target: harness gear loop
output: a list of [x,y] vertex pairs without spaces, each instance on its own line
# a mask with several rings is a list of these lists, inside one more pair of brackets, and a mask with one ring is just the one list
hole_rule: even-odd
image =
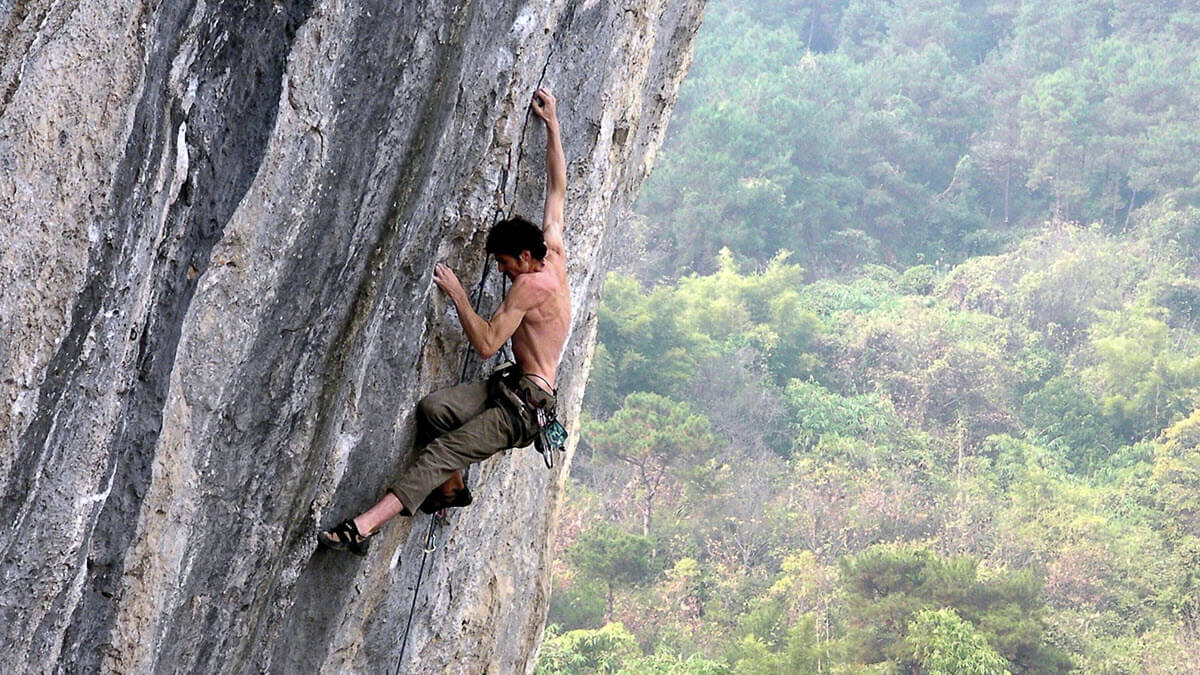
[[[568,435],[566,430],[558,419],[556,406],[548,408],[545,400],[535,400],[528,390],[515,386],[514,394],[523,407],[534,414],[536,430],[533,440],[535,448],[541,455],[547,469],[554,469],[554,450],[564,452]],[[549,393],[553,397],[557,398],[557,391],[546,378],[535,373],[521,373],[512,365],[513,372],[531,379],[535,378],[545,383],[550,389]],[[546,390],[534,384],[530,384],[539,390],[544,392]]]

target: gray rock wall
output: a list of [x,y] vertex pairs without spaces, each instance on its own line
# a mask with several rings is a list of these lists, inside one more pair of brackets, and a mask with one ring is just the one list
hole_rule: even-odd
[[[612,242],[651,163],[687,64],[704,0],[568,0],[437,3],[330,0],[221,1],[33,0],[0,3],[0,234],[0,659],[4,672],[388,672],[396,666],[428,520],[397,520],[376,538],[366,559],[314,550],[313,532],[374,502],[411,445],[411,407],[427,391],[458,381],[466,347],[452,309],[431,283],[434,262],[446,260],[471,287],[483,276],[482,242],[503,194],[505,211],[540,219],[545,134],[526,106],[539,81],[558,96],[568,163],[567,239],[576,314],[559,379],[570,421],[576,421],[595,330],[594,309]],[[548,546],[565,472],[547,471],[531,448],[499,454],[471,472],[476,505],[454,512],[424,575],[403,667],[406,672],[511,673],[530,670],[549,601]],[[489,314],[502,290],[493,272],[482,311]],[[473,376],[489,367],[471,358],[465,365]]]

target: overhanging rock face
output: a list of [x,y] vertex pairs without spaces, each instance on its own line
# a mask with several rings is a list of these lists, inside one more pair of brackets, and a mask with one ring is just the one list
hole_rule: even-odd
[[[0,238],[0,662],[5,672],[386,672],[396,667],[428,521],[398,519],[376,538],[366,559],[315,551],[313,533],[374,501],[411,445],[411,409],[424,392],[458,381],[466,347],[451,308],[431,282],[434,262],[447,261],[471,287],[483,276],[482,240],[504,196],[504,210],[540,221],[545,137],[540,123],[526,112],[539,81],[558,96],[568,164],[567,239],[575,314],[559,381],[568,417],[575,421],[594,337],[594,311],[608,250],[660,143],[700,18],[703,0],[579,0],[536,2],[192,1],[8,2],[0,39],[0,199],[6,220]],[[495,457],[471,472],[476,504],[451,515],[421,586],[404,663],[405,672],[509,673],[530,671],[548,606],[548,545],[564,475],[526,448]],[[501,290],[494,273],[481,311],[490,313]]]

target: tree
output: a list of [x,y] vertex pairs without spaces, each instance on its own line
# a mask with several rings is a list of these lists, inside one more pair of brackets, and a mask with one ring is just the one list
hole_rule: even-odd
[[964,621],[953,608],[944,608],[937,610],[925,609],[915,613],[909,623],[907,640],[924,673],[928,675],[1009,675],[1008,664],[988,643],[985,637],[968,622]]
[[679,308],[672,288],[661,286],[644,292],[635,279],[614,274],[606,280],[605,296],[599,309],[598,341],[604,345],[616,380],[615,393],[620,396],[636,391],[652,392],[666,396],[686,384],[694,375],[699,363],[714,351],[711,341],[703,334],[686,330],[679,322]]
[[1023,401],[1023,417],[1032,432],[1051,448],[1060,449],[1074,471],[1086,474],[1103,465],[1121,444],[1102,414],[1100,400],[1085,388],[1076,376],[1061,375],[1050,380],[1042,387],[1028,394]]
[[1169,327],[1154,310],[1135,308],[1127,311],[1101,313],[1102,319],[1091,330],[1091,348],[1095,362],[1084,374],[1100,388],[1103,412],[1122,436],[1130,442],[1155,435],[1200,404],[1200,346],[1193,337],[1190,344],[1178,342],[1173,336]]
[[[1081,672],[1194,672],[1200,648],[1200,468],[1190,435],[1200,401],[1200,187],[1200,72],[1194,56],[1200,37],[1200,12],[1177,0],[1062,0],[1046,6],[1024,0],[711,0],[692,68],[624,249],[640,277],[613,276],[602,306],[584,439],[572,477],[610,508],[579,508],[562,541],[615,511],[629,530],[654,536],[644,578],[636,583],[566,561],[554,620],[595,627],[616,609],[646,651],[612,666],[626,673],[911,672],[1062,672],[1070,659]],[[710,449],[685,429],[689,415],[706,418]]]
[[616,589],[621,586],[638,585],[648,580],[655,570],[650,557],[652,546],[650,540],[643,536],[628,533],[608,523],[602,523],[583,533],[577,541],[566,549],[565,554],[568,561],[584,578],[603,585],[606,589],[606,606],[604,620],[609,621],[612,615]]
[[1033,90],[1021,99],[1022,141],[1026,155],[1035,159],[1030,169],[1028,184],[1030,188],[1046,187],[1054,194],[1054,215],[1064,220],[1072,220],[1072,207],[1077,208],[1089,191],[1088,175],[1091,145],[1095,134],[1094,108],[1095,96],[1088,88],[1088,82],[1075,72],[1064,69],[1044,75],[1035,82]]
[[573,675],[579,673],[602,673],[612,675],[621,672],[626,665],[643,655],[633,635],[620,623],[609,623],[599,629],[581,629],[559,634],[552,628],[547,629],[542,646],[539,652],[535,675]]
[[[1016,668],[1026,672],[1067,672],[1071,665],[1062,653],[1044,643],[1044,626],[1041,614],[1040,586],[1029,572],[995,573],[985,581],[978,577],[978,561],[967,556],[943,557],[927,549],[909,545],[880,545],[871,547],[859,554],[845,557],[839,562],[840,577],[847,594],[847,621],[846,646],[859,663],[870,664],[891,661],[903,667],[915,667],[920,661],[908,636],[914,617],[923,610],[935,610],[948,607],[955,609],[959,616],[976,626],[988,642]],[[919,628],[932,630],[927,620],[916,624]]]
[[751,635],[744,637],[733,649],[733,665],[732,674],[737,675],[774,675],[788,673],[820,673],[821,653],[816,644],[814,627],[815,623],[813,615],[805,615],[789,628],[785,638],[775,651],[768,644],[758,637]]
[[607,420],[590,422],[585,429],[589,444],[599,452],[622,461],[633,470],[633,481],[640,496],[641,528],[643,536],[649,536],[656,502],[663,486],[674,481],[673,472],[688,471],[689,467],[703,464],[712,451],[713,443],[708,421],[704,416],[693,412],[690,406],[656,394],[639,392],[627,395],[622,407]]
[[1166,429],[1163,434],[1163,442],[1157,445],[1154,461],[1152,478],[1157,494],[1157,502],[1167,519],[1165,525],[1172,539],[1178,539],[1186,535],[1197,535],[1200,531],[1200,407],[1189,416]]

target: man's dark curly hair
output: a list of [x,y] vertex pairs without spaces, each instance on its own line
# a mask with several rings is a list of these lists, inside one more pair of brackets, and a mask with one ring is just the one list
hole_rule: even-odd
[[489,232],[486,244],[486,250],[489,255],[502,254],[519,257],[522,252],[528,250],[533,258],[540,260],[544,259],[547,251],[542,230],[526,219],[519,217],[514,217],[497,222]]

